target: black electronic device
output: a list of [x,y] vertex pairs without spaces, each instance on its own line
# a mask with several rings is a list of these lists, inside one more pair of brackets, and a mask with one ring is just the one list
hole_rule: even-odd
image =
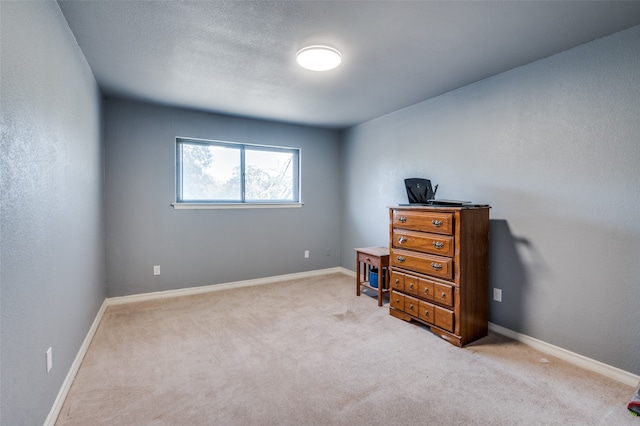
[[431,182],[429,179],[421,178],[405,178],[405,183],[409,204],[400,204],[400,206],[406,206],[417,205],[449,207],[464,206],[477,206],[468,201],[445,199],[434,199],[438,188],[438,185],[432,188]]
[[456,200],[442,199],[432,199],[427,201],[429,205],[440,206],[460,206],[469,205],[472,203],[469,201]]
[[438,186],[436,185],[434,190],[429,179],[419,178],[405,178],[405,183],[409,204],[429,204],[429,200],[435,199],[435,195]]

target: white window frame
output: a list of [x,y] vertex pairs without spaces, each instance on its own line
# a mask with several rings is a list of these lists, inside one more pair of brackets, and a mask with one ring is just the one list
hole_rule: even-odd
[[[201,139],[184,137],[176,137],[175,157],[175,202],[171,205],[176,209],[216,209],[259,208],[289,208],[302,207],[301,194],[301,152],[299,148],[242,143],[226,141]],[[184,143],[193,144],[222,146],[240,150],[241,158],[241,200],[183,200],[182,195],[182,157],[181,148]],[[293,200],[245,200],[245,151],[247,150],[256,150],[294,153],[293,169],[294,173],[293,184]]]

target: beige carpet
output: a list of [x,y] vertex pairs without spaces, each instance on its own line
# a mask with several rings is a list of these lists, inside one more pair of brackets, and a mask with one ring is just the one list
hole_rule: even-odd
[[388,305],[378,308],[375,299],[364,295],[356,298],[354,279],[340,273],[318,277],[177,298],[108,307],[61,411],[56,425],[474,425],[640,425],[640,418],[631,416],[625,407],[634,389],[554,358],[494,333],[460,350],[419,326],[396,319],[388,315]]

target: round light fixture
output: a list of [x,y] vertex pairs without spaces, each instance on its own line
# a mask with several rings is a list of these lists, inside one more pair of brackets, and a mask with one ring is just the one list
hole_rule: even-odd
[[296,57],[297,63],[304,68],[315,71],[327,71],[338,67],[342,61],[342,57],[339,51],[331,47],[320,45],[314,45],[312,46],[304,47],[297,52]]

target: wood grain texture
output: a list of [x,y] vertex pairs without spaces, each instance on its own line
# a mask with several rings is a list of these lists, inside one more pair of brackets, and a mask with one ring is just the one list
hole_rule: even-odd
[[[399,300],[390,304],[390,314],[408,321],[415,320],[428,325],[434,333],[455,345],[462,346],[488,335],[488,275],[489,253],[489,207],[412,207],[390,208],[390,264],[392,281],[391,285],[395,290],[392,296]],[[407,310],[407,299],[418,297],[419,311]],[[404,298],[400,304],[403,293]]]

